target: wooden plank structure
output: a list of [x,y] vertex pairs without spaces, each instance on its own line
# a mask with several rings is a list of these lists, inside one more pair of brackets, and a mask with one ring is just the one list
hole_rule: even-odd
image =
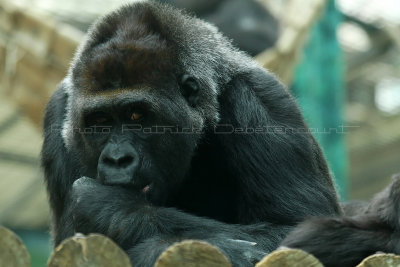
[[[281,22],[282,26],[281,33],[277,41],[275,46],[266,50],[255,57],[255,60],[267,69],[276,74],[285,85],[290,85],[292,81],[294,69],[297,63],[304,45],[308,38],[310,30],[323,11],[326,1],[324,0],[308,0],[304,1],[300,0],[291,0],[284,6],[285,12]],[[266,0],[263,1],[267,7],[270,1]],[[303,15],[298,16],[299,12]]]
[[18,106],[40,129],[43,117],[43,111],[50,96],[65,75],[70,61],[78,44],[83,38],[82,32],[64,23],[58,22],[42,11],[24,6],[19,6],[8,1],[0,0],[0,61],[5,63],[0,65],[0,77],[1,93],[6,96],[18,105]]
[[[85,236],[79,234],[62,242],[53,252],[48,261],[47,267],[132,267],[129,259],[125,252],[120,248],[110,239],[100,234],[92,234]],[[232,265],[224,254],[216,247],[204,241],[190,240],[186,240],[174,244],[168,248],[160,255],[153,267],[177,267],[181,266],[190,267],[231,267]],[[295,249],[282,248],[273,252],[266,256],[254,266],[257,267],[323,267],[322,263],[312,255],[301,250]],[[16,235],[4,227],[0,227],[0,266],[15,267],[30,267],[29,255],[24,245]],[[400,256],[392,254],[379,253],[368,257],[361,262],[357,267],[395,267],[400,266]]]

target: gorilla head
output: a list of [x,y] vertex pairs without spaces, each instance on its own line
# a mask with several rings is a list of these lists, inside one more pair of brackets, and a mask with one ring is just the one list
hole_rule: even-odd
[[[188,171],[196,147],[202,132],[213,127],[219,119],[217,96],[220,92],[219,84],[226,82],[230,69],[230,57],[243,57],[232,48],[233,55],[227,58],[223,55],[229,47],[225,39],[211,26],[201,21],[177,14],[175,10],[160,10],[168,7],[138,5],[132,9],[125,9],[109,14],[92,27],[90,35],[77,52],[68,76],[63,82],[68,94],[67,113],[63,128],[63,137],[67,147],[83,164],[85,176],[96,177],[102,182],[109,185],[118,184],[128,185],[146,191],[151,199],[155,191],[160,198],[163,193],[170,192]],[[167,27],[168,21],[172,21],[180,27]],[[199,36],[208,36],[206,45]]]

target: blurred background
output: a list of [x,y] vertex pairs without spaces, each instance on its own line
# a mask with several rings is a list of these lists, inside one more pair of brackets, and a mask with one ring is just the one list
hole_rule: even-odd
[[[396,0],[222,0],[159,0],[176,6],[214,24],[231,39],[236,46],[248,53],[268,69],[276,73],[294,94],[312,131],[322,146],[334,176],[340,196],[343,201],[354,199],[369,199],[389,183],[391,175],[400,171],[400,3]],[[51,250],[49,232],[49,210],[39,162],[40,147],[42,142],[41,127],[44,107],[57,84],[64,76],[77,45],[92,22],[101,15],[131,1],[111,0],[60,1],[50,0],[0,0],[0,223],[14,230],[19,234],[30,251],[34,266],[44,266]]]

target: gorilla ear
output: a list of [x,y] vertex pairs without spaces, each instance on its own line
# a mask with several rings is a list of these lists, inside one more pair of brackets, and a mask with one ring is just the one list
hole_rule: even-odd
[[183,95],[184,96],[191,107],[195,107],[197,105],[199,97],[198,96],[199,90],[199,86],[197,80],[193,77],[189,75],[185,74],[181,77],[180,83],[180,87]]

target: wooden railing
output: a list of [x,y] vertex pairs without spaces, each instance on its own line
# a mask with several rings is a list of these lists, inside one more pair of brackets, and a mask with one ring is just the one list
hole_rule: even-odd
[[[77,235],[62,242],[52,253],[48,261],[47,267],[132,267],[128,255],[110,239],[100,234],[91,234],[87,236]],[[197,240],[185,240],[169,247],[160,255],[155,264],[155,267],[228,267],[233,266],[228,259],[218,248],[206,242]],[[0,226],[0,266],[9,267],[30,267],[30,256],[23,242],[12,231]],[[257,267],[298,267],[302,266],[309,267],[323,267],[322,263],[312,255],[297,249],[280,249],[271,253],[254,266]],[[363,260],[357,267],[389,267],[400,266],[400,256],[392,254],[382,254],[375,254]]]

